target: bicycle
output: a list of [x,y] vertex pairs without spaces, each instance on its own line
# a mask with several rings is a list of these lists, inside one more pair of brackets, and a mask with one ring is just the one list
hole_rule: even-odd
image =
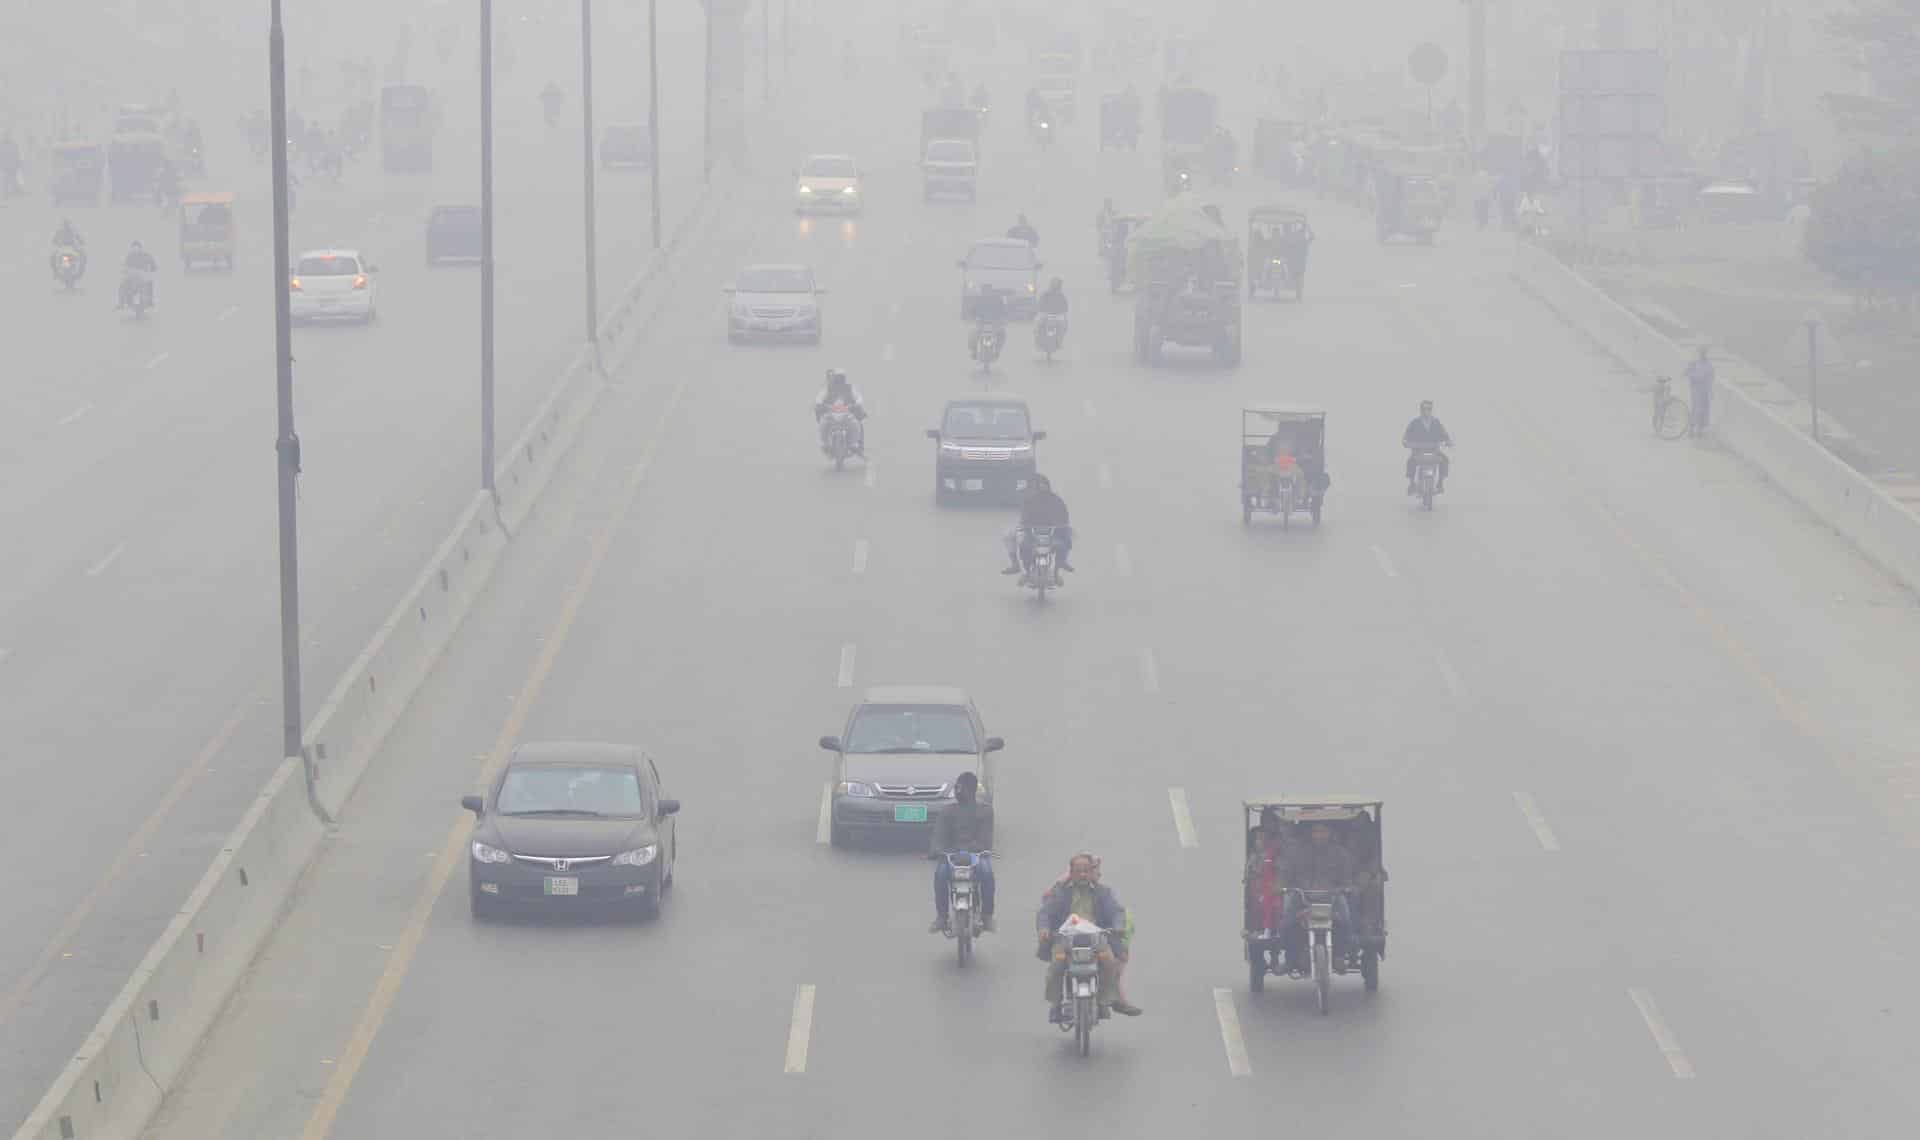
[[1692,427],[1692,411],[1687,402],[1673,394],[1671,377],[1659,376],[1652,387],[1653,397],[1652,426],[1654,434],[1663,439],[1674,440],[1687,435]]

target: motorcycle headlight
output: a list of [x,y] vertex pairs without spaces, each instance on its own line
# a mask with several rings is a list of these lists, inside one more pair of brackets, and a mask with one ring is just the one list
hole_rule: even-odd
[[1036,292],[1036,284],[1032,282],[1029,282],[1026,287],[1028,292],[1032,293]]
[[803,184],[798,187],[798,193],[802,195],[811,195],[815,192],[810,186]]
[[475,861],[486,864],[503,864],[511,861],[510,853],[475,840],[471,845],[472,856]]
[[852,196],[857,194],[857,188],[853,186],[849,186],[842,189],[842,195]]
[[837,787],[838,794],[859,798],[873,798],[876,793],[870,785],[863,782],[847,781],[840,783]]
[[642,867],[651,863],[655,858],[658,852],[658,844],[649,844],[638,848],[618,854],[612,859],[611,864],[615,866],[623,866]]

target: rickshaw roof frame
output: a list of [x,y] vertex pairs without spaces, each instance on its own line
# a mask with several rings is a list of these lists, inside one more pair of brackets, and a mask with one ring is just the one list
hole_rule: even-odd
[[1282,221],[1289,220],[1307,221],[1307,215],[1305,211],[1290,207],[1270,204],[1251,207],[1248,212],[1249,221],[1262,218]]
[[1379,821],[1385,801],[1379,797],[1365,794],[1326,794],[1315,796],[1291,796],[1287,795],[1243,801],[1243,809],[1251,816],[1256,816],[1269,808],[1296,813],[1293,818],[1300,820],[1324,820],[1330,822],[1355,819],[1362,809],[1372,809],[1374,821]]
[[1248,417],[1259,416],[1279,422],[1292,422],[1325,421],[1328,413],[1323,409],[1306,405],[1274,404],[1256,407],[1246,407],[1242,409],[1243,428],[1248,421]]
[[236,199],[234,192],[220,192],[198,191],[185,194],[180,198],[180,206],[199,205],[232,205]]

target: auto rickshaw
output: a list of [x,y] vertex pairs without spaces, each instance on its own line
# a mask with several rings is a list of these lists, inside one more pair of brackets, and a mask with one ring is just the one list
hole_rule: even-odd
[[78,141],[56,143],[52,148],[51,195],[55,206],[71,203],[97,204],[105,178],[106,152],[100,145]]
[[1290,527],[1291,518],[1298,512],[1307,513],[1316,527],[1320,522],[1326,493],[1332,483],[1326,467],[1324,410],[1281,405],[1242,409],[1241,495],[1244,523],[1250,524],[1256,512],[1278,514],[1284,528]]
[[1107,264],[1110,292],[1120,293],[1128,283],[1128,240],[1134,229],[1149,220],[1147,215],[1129,214],[1116,216],[1111,220],[1109,234],[1102,244],[1102,253]]
[[1304,212],[1280,206],[1256,206],[1248,214],[1248,260],[1247,297],[1252,300],[1260,290],[1278,298],[1283,290],[1291,290],[1296,301],[1302,300],[1309,252],[1314,235]]
[[196,262],[219,263],[230,271],[233,267],[234,239],[233,194],[229,192],[199,192],[183,195],[179,206],[179,247],[183,268],[190,271]]
[[112,199],[117,202],[130,201],[148,197],[161,191],[163,186],[163,172],[167,165],[166,141],[158,134],[117,135],[110,144],[108,168]]
[[[1382,859],[1383,800],[1365,795],[1284,796],[1242,801],[1246,826],[1242,937],[1251,991],[1262,992],[1268,975],[1314,981],[1320,1014],[1328,1013],[1332,977],[1359,973],[1368,992],[1376,992],[1387,945],[1384,884],[1389,880]],[[1328,891],[1297,889],[1285,881],[1288,865],[1297,847],[1312,842],[1309,830],[1322,824],[1332,832],[1328,840],[1351,854],[1355,878],[1343,889]],[[1350,933],[1336,948],[1334,935],[1342,899],[1350,916]],[[1288,930],[1285,925],[1297,922],[1305,930]]]

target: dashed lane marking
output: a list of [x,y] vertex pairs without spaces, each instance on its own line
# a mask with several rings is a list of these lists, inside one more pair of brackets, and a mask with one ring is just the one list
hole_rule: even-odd
[[824,845],[831,843],[831,823],[833,783],[830,781],[823,783],[816,830],[816,843]]
[[842,688],[852,687],[856,656],[856,646],[850,642],[842,646],[839,659],[839,664],[837,676],[837,687]]
[[1513,795],[1514,801],[1533,831],[1542,848],[1549,852],[1559,851],[1560,846],[1556,836],[1547,822],[1531,794],[1523,791],[1515,791]]
[[1126,545],[1120,544],[1115,547],[1115,567],[1117,575],[1121,577],[1131,577],[1133,572],[1130,554]]
[[1241,1029],[1232,991],[1225,988],[1214,988],[1212,992],[1215,1009],[1226,1054],[1230,1074],[1236,1077],[1251,1076],[1250,1061]]
[[1386,552],[1379,545],[1373,545],[1371,549],[1376,561],[1384,575],[1390,578],[1397,578],[1397,572]]
[[1658,1048],[1667,1061],[1674,1077],[1678,1079],[1693,1079],[1696,1073],[1690,1060],[1681,1048],[1676,1037],[1662,1017],[1650,993],[1643,988],[1629,988],[1628,993],[1641,1015]]
[[120,557],[124,552],[126,544],[124,542],[117,545],[102,558],[87,569],[85,573],[88,578],[98,577],[111,567]]
[[784,1072],[788,1074],[802,1074],[806,1071],[811,1029],[814,1013],[816,987],[812,984],[799,984],[796,989],[786,1051]]
[[1113,473],[1111,465],[1107,463],[1101,463],[1097,470],[1097,478],[1099,486],[1103,489],[1111,489],[1113,485]]
[[79,407],[58,421],[58,426],[68,426],[86,415],[91,409],[93,405],[87,404]]
[[148,361],[145,367],[150,370],[156,367],[165,361],[170,358],[170,353],[162,351]]
[[1198,848],[1197,834],[1191,816],[1187,793],[1183,787],[1170,787],[1169,792],[1169,801],[1180,846],[1189,849]]
[[852,572],[857,575],[865,573],[868,563],[870,548],[869,540],[863,538],[855,541],[853,546],[852,563]]
[[867,461],[864,467],[864,482],[866,487],[871,489],[876,486],[877,478],[877,464]]
[[1150,694],[1157,694],[1160,689],[1160,682],[1156,659],[1151,649],[1141,649],[1139,653],[1139,663],[1143,686],[1146,692]]

